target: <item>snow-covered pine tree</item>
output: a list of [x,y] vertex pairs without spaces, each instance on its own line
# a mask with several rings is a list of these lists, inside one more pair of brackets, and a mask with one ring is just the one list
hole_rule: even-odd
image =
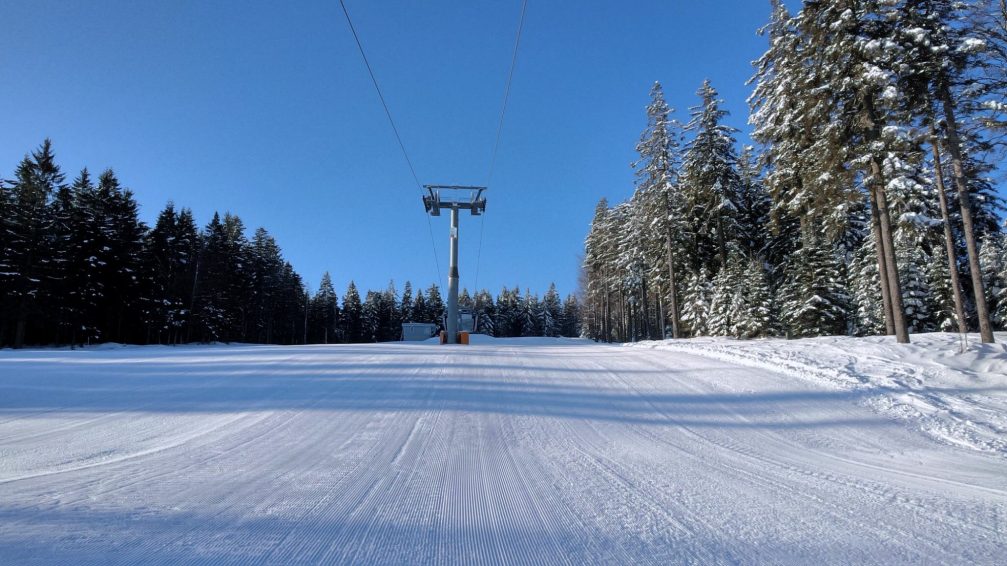
[[[776,144],[781,140],[791,140],[781,148],[799,159],[797,169],[771,149],[770,162],[788,167],[784,193],[773,192],[803,221],[825,229],[827,239],[834,239],[850,214],[845,206],[860,199],[852,181],[860,179],[870,195],[872,227],[877,245],[882,298],[886,305],[886,324],[902,343],[909,341],[893,240],[894,221],[888,206],[887,188],[891,182],[899,182],[903,170],[919,161],[919,149],[908,134],[909,116],[896,80],[902,51],[892,39],[892,2],[876,0],[849,0],[841,2],[807,2],[798,15],[791,19],[778,1],[770,27],[771,48],[759,63],[756,78],[759,84],[753,97],[757,140]],[[885,165],[896,159],[895,176],[886,175]]]
[[474,306],[474,301],[472,297],[467,288],[463,288],[459,294],[458,303],[460,308],[465,308],[472,309]]
[[709,335],[709,323],[713,293],[713,288],[709,278],[709,274],[703,266],[698,272],[691,273],[686,277],[685,286],[683,292],[682,321],[692,336],[704,336]]
[[541,310],[541,303],[537,295],[531,293],[530,289],[526,289],[525,295],[520,310],[520,331],[519,336],[525,337],[542,336],[542,329],[540,323],[543,317]]
[[434,321],[432,316],[430,314],[426,301],[426,296],[422,290],[417,292],[413,303],[412,312],[412,322],[422,323],[423,322],[431,322],[440,326],[442,321]]
[[925,271],[926,283],[930,291],[928,307],[931,312],[936,331],[948,332],[957,331],[954,296],[945,255],[938,255],[933,257]]
[[884,162],[886,177],[898,180],[888,184],[888,191],[891,209],[897,218],[895,238],[896,255],[900,268],[901,287],[906,319],[910,332],[926,332],[936,330],[938,322],[932,308],[934,299],[926,275],[930,265],[935,261],[935,255],[943,252],[941,233],[939,229],[941,222],[936,195],[919,168],[902,162],[898,157],[891,157]]
[[254,234],[248,250],[248,269],[250,281],[251,302],[248,307],[245,341],[259,343],[271,343],[274,329],[275,307],[278,296],[281,292],[281,284],[283,272],[283,258],[278,244],[265,228],[259,226]]
[[739,176],[737,194],[737,246],[742,255],[751,258],[764,258],[768,232],[768,221],[771,202],[761,179],[761,168],[753,147],[745,146],[740,154],[737,167]]
[[848,285],[851,295],[851,310],[850,333],[860,336],[883,334],[885,330],[884,309],[881,298],[878,294],[879,278],[873,234],[869,233],[861,246],[856,252],[848,270]]
[[900,273],[902,280],[903,302],[905,306],[905,313],[910,332],[928,332],[936,329],[935,317],[931,309],[933,298],[926,276],[927,266],[934,261],[917,247],[899,248],[898,260],[901,266]]
[[[147,236],[147,270],[151,283],[149,291],[150,316],[154,332],[153,339],[160,343],[174,344],[185,340],[184,326],[188,323],[188,310],[191,306],[192,272],[198,247],[196,240],[198,236],[197,230],[192,222],[191,215],[184,222],[173,203],[169,202],[159,215],[153,228]],[[75,189],[80,193],[88,192],[85,170],[74,182]],[[182,232],[191,228],[192,234],[185,237]]]
[[382,300],[382,294],[372,290],[368,290],[365,296],[361,309],[361,342],[376,342],[381,341],[380,337],[382,322],[382,313],[383,309]]
[[382,305],[383,309],[379,331],[379,341],[394,341],[399,339],[401,335],[401,325],[403,321],[401,314],[401,306],[399,302],[398,295],[394,280],[390,280],[381,297]]
[[994,313],[992,323],[999,328],[1007,327],[1007,251],[1003,242],[1004,238],[998,234],[987,234],[980,244],[979,259],[982,281],[986,295],[986,300],[992,313]]
[[338,304],[338,298],[328,270],[323,275],[317,291],[311,300],[309,316],[309,342],[327,344],[340,342],[340,310]]
[[562,335],[562,302],[553,282],[543,297],[540,305],[538,325],[542,336],[549,337],[554,337]]
[[40,323],[41,311],[37,299],[43,295],[51,266],[51,249],[49,240],[52,219],[49,205],[51,197],[63,183],[65,177],[56,163],[50,139],[46,139],[39,148],[23,159],[16,169],[7,227],[7,256],[4,262],[10,271],[5,272],[5,287],[11,298],[14,333],[13,346],[18,349],[25,344],[30,324]]
[[728,255],[728,260],[715,277],[712,283],[713,292],[710,307],[710,314],[707,328],[710,336],[733,336],[735,332],[735,325],[743,308],[742,288],[745,283],[743,279],[746,263],[737,250],[733,246]]
[[248,250],[248,241],[244,234],[244,223],[235,215],[226,212],[222,220],[216,213],[204,232],[204,241],[199,258],[199,272],[196,278],[196,306],[195,313],[198,337],[203,341],[233,341],[243,338],[250,293]]
[[351,280],[343,297],[341,315],[341,324],[344,338],[347,343],[361,343],[369,340],[369,336],[365,336],[365,329],[363,317],[363,307],[360,296],[355,283]]
[[420,322],[426,322],[443,325],[444,321],[445,306],[437,283],[430,285],[426,292],[426,311],[426,319]]
[[56,343],[68,340],[72,347],[77,344],[87,342],[94,334],[88,315],[94,311],[93,305],[86,304],[82,297],[90,274],[87,269],[86,249],[89,236],[81,204],[85,199],[81,196],[94,189],[86,167],[70,186],[61,186],[52,205],[52,218],[51,249],[53,257],[53,280],[46,299],[54,309],[55,323],[58,327],[60,337]]
[[636,148],[640,158],[632,164],[636,171],[638,211],[645,229],[642,244],[647,265],[654,272],[650,277],[655,287],[666,289],[668,318],[671,323],[673,338],[680,337],[680,291],[682,275],[681,242],[690,239],[686,234],[687,225],[683,213],[681,187],[679,180],[681,162],[682,126],[670,117],[674,110],[665,102],[663,88],[656,81],[650,92],[651,101],[647,108],[647,125]]
[[885,51],[897,54],[891,67],[900,75],[902,89],[909,92],[910,111],[920,118],[943,126],[933,129],[950,160],[949,176],[957,193],[965,243],[980,331],[984,342],[994,342],[990,320],[991,309],[986,303],[980,272],[976,215],[970,186],[984,166],[977,162],[968,163],[969,135],[965,124],[980,106],[977,96],[984,90],[977,87],[977,73],[989,58],[991,45],[976,34],[976,20],[967,3],[956,0],[904,0],[900,2],[882,3],[882,15],[895,29],[893,37],[899,49],[886,46]]
[[412,286],[410,281],[406,281],[403,288],[402,297],[400,303],[400,313],[399,317],[402,322],[414,322],[415,315],[413,311],[414,303]]
[[478,292],[475,297],[475,309],[477,318],[476,327],[476,332],[490,336],[496,336],[496,328],[495,326],[497,318],[496,306],[493,298],[490,292],[484,289]]
[[[611,306],[613,287],[614,258],[616,254],[616,243],[612,235],[614,231],[609,207],[606,199],[602,198],[597,204],[589,232],[585,242],[585,253],[583,266],[587,277],[587,285],[583,292],[588,299],[591,314],[588,332],[590,337],[606,341],[612,340],[612,310]],[[500,305],[499,301],[497,305],[499,316],[505,317]],[[497,327],[498,333],[505,327],[498,322]]]
[[739,180],[734,135],[738,130],[722,123],[728,112],[720,107],[723,101],[707,79],[697,91],[702,103],[690,109],[692,118],[684,129],[693,136],[686,146],[681,173],[683,205],[692,241],[687,244],[689,263],[698,268],[702,267],[715,274],[727,261],[729,245],[738,238],[737,204]]
[[734,336],[745,339],[766,337],[778,334],[775,308],[767,274],[761,261],[756,258],[750,258],[742,275],[740,288],[741,292],[741,303],[736,312],[733,327]]
[[561,331],[561,335],[565,337],[575,338],[581,336],[581,319],[580,315],[581,311],[580,304],[575,294],[569,294],[563,303]]
[[782,289],[783,319],[791,337],[803,337],[846,334],[847,326],[847,312],[849,300],[845,287],[844,272],[830,246],[814,238],[806,238],[803,247],[792,257],[789,268],[790,280]]

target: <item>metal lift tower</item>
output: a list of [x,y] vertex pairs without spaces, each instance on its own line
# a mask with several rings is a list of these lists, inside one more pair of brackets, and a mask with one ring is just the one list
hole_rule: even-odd
[[459,210],[466,209],[474,216],[482,214],[485,210],[486,200],[482,195],[487,187],[473,186],[441,185],[424,185],[429,194],[423,197],[425,209],[432,216],[439,216],[442,208],[450,209],[451,224],[450,233],[450,260],[448,286],[448,308],[446,333],[447,343],[455,345],[458,341],[458,305],[459,283],[458,256]]

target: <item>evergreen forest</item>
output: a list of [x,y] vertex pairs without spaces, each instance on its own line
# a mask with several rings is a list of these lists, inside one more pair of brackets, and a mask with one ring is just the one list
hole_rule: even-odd
[[1007,1],[853,0],[806,1],[795,15],[780,0],[773,0],[771,19],[762,30],[769,48],[754,64],[749,121],[755,146],[740,146],[715,87],[708,80],[698,88],[697,99],[680,122],[658,83],[653,86],[635,162],[636,186],[630,199],[613,206],[603,198],[597,205],[585,246],[582,286],[584,335],[607,342],[692,336],[801,337],[828,335],[893,335],[907,343],[912,332],[979,330],[983,341],[994,341],[993,329],[1007,329],[1007,248],[1002,221],[1004,204],[994,189],[1003,155],[1007,98]]
[[[0,182],[0,346],[49,345],[83,345],[107,342],[142,344],[229,342],[277,344],[352,343],[399,340],[402,322],[441,322],[445,306],[437,284],[415,292],[407,281],[400,295],[392,282],[384,290],[360,292],[352,281],[340,300],[327,272],[315,293],[310,292],[273,237],[262,227],[250,235],[241,219],[235,214],[215,214],[205,228],[198,227],[191,210],[168,203],[151,228],[140,220],[138,202],[110,169],[95,177],[85,168],[69,182],[56,160],[52,143],[48,139],[18,163],[12,180]],[[579,302],[571,295],[563,301],[553,285],[541,298],[529,290],[503,289],[495,298],[485,289],[472,296],[467,290],[460,293],[460,305],[478,311],[478,331],[497,336],[579,336]]]

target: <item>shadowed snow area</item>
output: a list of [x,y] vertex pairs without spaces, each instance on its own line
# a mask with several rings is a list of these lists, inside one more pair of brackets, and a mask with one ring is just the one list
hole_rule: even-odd
[[[861,356],[840,342],[790,341],[745,351],[729,341],[654,342],[641,347],[606,346],[577,340],[480,338],[473,345],[395,344],[283,347],[252,346],[144,347],[0,352],[0,563],[167,563],[525,564],[824,563],[999,563],[1007,553],[1007,455],[1002,401],[1007,395],[1003,348],[974,349],[974,358],[935,355],[913,362],[878,338]],[[947,335],[934,335],[935,346],[946,347]]]

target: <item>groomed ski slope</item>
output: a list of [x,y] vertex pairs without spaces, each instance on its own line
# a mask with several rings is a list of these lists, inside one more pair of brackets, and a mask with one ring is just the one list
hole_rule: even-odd
[[[670,346],[620,347],[573,340],[484,340],[467,348],[409,344],[288,347],[235,346],[122,348],[0,352],[0,563],[134,563],[559,564],[794,563],[1002,564],[1007,556],[1007,456],[988,429],[979,447],[946,441],[907,417],[880,410],[868,378],[860,387],[841,387],[788,365],[734,359],[717,347],[671,350]],[[1006,395],[1007,379],[989,378],[933,393],[949,400]]]

